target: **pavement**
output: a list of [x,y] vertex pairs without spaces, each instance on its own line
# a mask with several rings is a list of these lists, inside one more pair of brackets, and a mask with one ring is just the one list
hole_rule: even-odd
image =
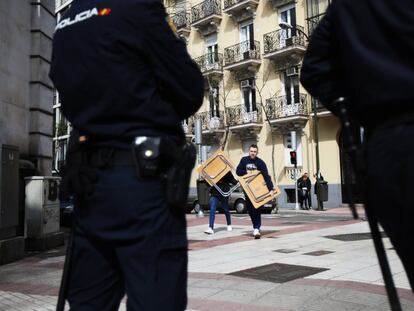
[[[366,220],[352,220],[348,208],[337,208],[324,211],[302,211],[280,210],[278,214],[265,214],[262,218],[262,237],[258,240],[253,239],[250,218],[246,215],[232,214],[233,232],[227,232],[224,215],[216,214],[215,235],[208,235],[203,232],[208,227],[208,217],[198,217],[194,214],[187,215],[189,244],[188,311],[318,311],[377,311],[390,310],[378,264]],[[35,311],[54,310],[57,296],[64,259],[64,246],[42,253],[32,253],[22,260],[0,267],[0,311]],[[404,311],[414,310],[414,297],[400,261],[388,239],[383,237],[394,278]],[[120,310],[125,310],[125,299],[121,305]]]

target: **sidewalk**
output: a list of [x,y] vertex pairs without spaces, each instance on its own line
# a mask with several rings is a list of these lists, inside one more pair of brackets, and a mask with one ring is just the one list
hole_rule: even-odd
[[[390,310],[388,304],[372,242],[369,238],[367,222],[351,220],[349,210],[344,208],[325,211],[303,211],[281,210],[279,214],[263,215],[262,239],[256,240],[252,239],[250,219],[247,215],[232,215],[233,231],[227,233],[223,214],[216,214],[216,233],[208,236],[202,232],[207,228],[208,217],[198,218],[194,214],[188,215],[189,259],[188,310],[207,311],[248,311],[343,311],[374,311]],[[0,267],[0,311],[54,310],[64,258],[63,247],[46,253],[34,255],[18,262]],[[390,244],[388,239],[384,238],[386,249],[404,310],[414,310],[414,298],[400,262]],[[124,303],[119,310],[125,310]]]

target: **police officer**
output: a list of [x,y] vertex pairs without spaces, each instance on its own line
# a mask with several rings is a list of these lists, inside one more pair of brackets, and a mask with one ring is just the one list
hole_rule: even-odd
[[[180,121],[196,112],[201,105],[203,96],[203,78],[198,68],[187,53],[185,44],[175,36],[167,22],[165,9],[160,1],[146,0],[75,0],[57,25],[54,37],[50,76],[60,95],[63,113],[80,135],[71,137],[71,146],[67,157],[68,167],[63,181],[75,195],[75,222],[68,288],[68,300],[72,310],[117,310],[121,300],[126,293],[128,310],[158,311],[163,310],[184,310],[186,306],[187,250],[185,212],[171,208],[166,201],[166,184],[161,174],[147,178],[137,178],[135,166],[136,159],[131,151],[131,142],[141,143],[144,136],[160,138],[162,142],[169,141],[173,147],[182,144],[185,139]],[[162,155],[165,161],[174,156],[173,151]],[[141,156],[153,156],[152,151]]]
[[336,98],[344,96],[349,99],[353,116],[364,128],[367,135],[366,149],[368,205],[390,238],[406,270],[412,288],[414,291],[414,227],[412,223],[414,219],[414,209],[412,198],[411,180],[414,173],[414,147],[413,143],[414,131],[414,30],[414,2],[410,0],[393,1],[389,0],[370,0],[358,1],[336,0],[331,5],[311,38],[303,64],[301,75],[301,83],[311,94],[321,100],[329,109],[338,114],[337,106],[332,104]]

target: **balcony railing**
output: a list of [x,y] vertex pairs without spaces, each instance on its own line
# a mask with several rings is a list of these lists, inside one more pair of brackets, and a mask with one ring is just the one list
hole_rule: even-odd
[[325,13],[324,13],[310,17],[306,19],[307,23],[308,31],[309,36],[311,36],[313,32],[323,17],[324,17]]
[[[264,52],[265,54],[282,50],[291,46],[299,45],[305,47],[306,43],[305,35],[304,35],[302,26],[296,25],[297,26],[290,30],[281,29],[265,34],[263,38],[264,44]],[[296,29],[302,30],[300,31]]]
[[61,9],[61,7],[62,7],[67,4],[71,3],[74,0],[55,0],[55,10],[57,11]]
[[189,27],[190,23],[190,14],[185,11],[181,11],[171,16],[171,18],[173,21],[178,30],[182,29],[183,28]]
[[306,94],[299,94],[298,100],[291,98],[292,103],[289,104],[288,97],[286,96],[280,96],[271,98],[266,100],[266,117],[270,120],[274,120],[287,117],[296,116],[308,116],[308,109],[306,99]]
[[181,122],[184,133],[189,136],[194,135],[194,122],[193,117],[189,117],[188,119],[184,120]]
[[224,50],[224,57],[225,65],[229,65],[234,64],[241,61],[252,59],[256,59],[256,60],[260,59],[260,43],[257,41],[245,41],[238,44],[229,47]]
[[209,111],[198,113],[193,117],[196,119],[201,119],[202,127],[202,131],[208,131],[223,130],[224,128],[224,121],[223,114],[224,116],[224,111],[219,111],[219,112],[218,116],[214,116],[213,117],[212,112]]
[[245,2],[249,2],[246,0],[224,0],[224,9],[227,9],[232,7],[240,3]]
[[217,15],[221,15],[221,2],[218,0],[207,0],[205,1],[192,7],[191,10],[191,19],[192,23],[195,23],[200,20],[207,17],[217,14]]
[[240,105],[236,106],[230,107],[226,109],[227,119],[227,125],[231,127],[231,126],[235,126],[247,124],[252,123],[262,123],[262,116],[261,107],[257,105],[255,109],[251,111],[247,111],[245,105]]
[[207,73],[211,71],[222,71],[223,65],[223,55],[220,53],[208,53],[195,59],[195,61],[198,65],[199,66],[202,73]]

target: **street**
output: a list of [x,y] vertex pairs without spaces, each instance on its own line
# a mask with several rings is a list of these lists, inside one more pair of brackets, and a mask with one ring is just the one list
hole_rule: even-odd
[[[229,311],[233,310],[272,311],[332,311],[375,311],[390,310],[384,288],[372,242],[368,233],[368,223],[363,220],[352,220],[348,208],[336,208],[324,212],[281,210],[279,214],[263,214],[262,235],[261,240],[254,240],[251,234],[251,224],[248,215],[232,215],[233,232],[227,232],[224,215],[216,214],[215,235],[207,235],[203,232],[207,227],[208,217],[199,218],[194,214],[187,214],[188,225],[189,253],[188,311]],[[23,260],[0,267],[0,310],[5,311],[54,310],[57,296],[64,259],[64,246],[47,252],[30,254]],[[387,253],[404,310],[414,310],[414,296],[411,291],[403,268],[388,239],[384,237]],[[119,310],[125,310],[125,298]]]

